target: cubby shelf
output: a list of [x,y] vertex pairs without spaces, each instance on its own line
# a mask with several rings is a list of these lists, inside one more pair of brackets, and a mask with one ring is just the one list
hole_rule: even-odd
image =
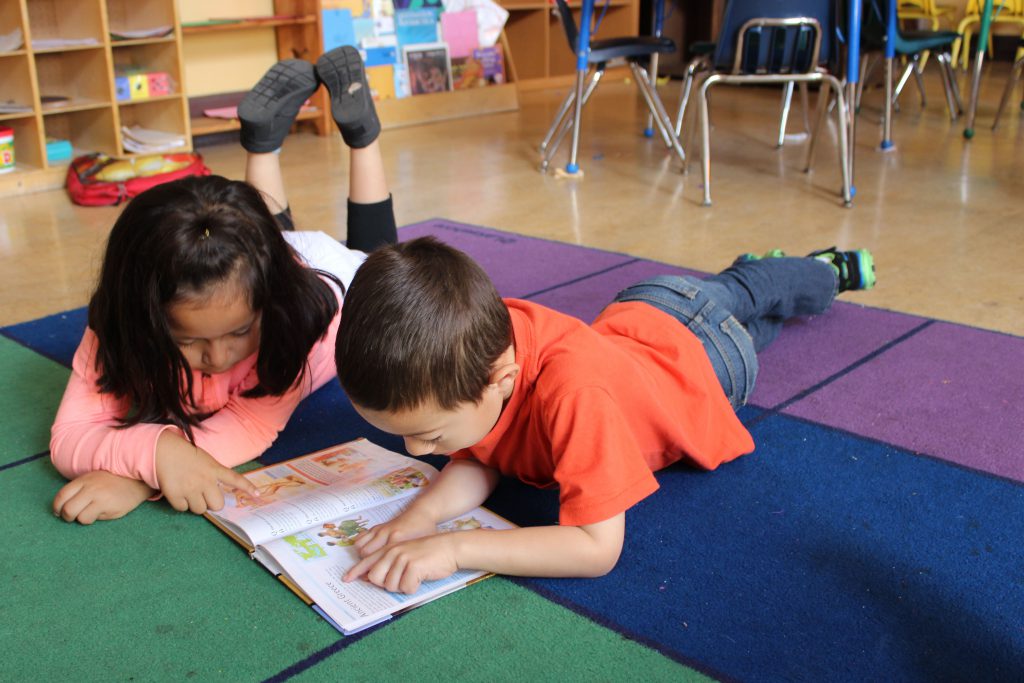
[[[22,113],[0,114],[1,125],[14,129],[15,170],[0,175],[0,196],[62,186],[68,161],[50,163],[46,157],[46,141],[51,138],[70,140],[74,153],[101,152],[117,157],[137,156],[125,149],[120,126],[135,125],[176,134],[188,142],[191,136],[183,83],[180,42],[181,36],[175,0],[0,0],[0,35],[20,30],[24,44],[14,51],[0,53],[0,94],[30,110]],[[115,83],[116,71],[124,68],[167,73],[172,86],[172,93],[142,100],[117,101]],[[164,27],[166,35],[117,41],[114,35]],[[53,45],[56,40],[91,41],[87,44]],[[173,151],[186,151],[192,148],[187,144]],[[50,97],[68,98],[54,104]]]
[[[555,12],[556,5],[552,2],[539,2],[535,0],[499,0],[500,5],[510,13],[504,29],[515,64],[519,88],[524,90],[559,86],[571,82],[575,72],[575,58],[570,48],[560,19]],[[636,35],[639,27],[639,0],[610,0],[605,14],[594,37],[599,38]],[[580,18],[581,0],[568,0],[578,26]],[[604,1],[596,0],[595,16],[604,12]],[[629,74],[628,70],[621,70],[622,75]]]

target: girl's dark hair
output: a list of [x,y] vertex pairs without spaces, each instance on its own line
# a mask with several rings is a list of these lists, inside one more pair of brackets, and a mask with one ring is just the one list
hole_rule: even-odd
[[251,309],[262,314],[257,366],[258,384],[243,394],[252,397],[282,394],[304,377],[309,350],[325,333],[338,308],[337,296],[315,271],[303,266],[283,235],[259,192],[248,184],[216,176],[190,177],[156,186],[138,195],[126,206],[109,235],[99,282],[88,308],[88,324],[98,337],[97,363],[99,390],[130,400],[130,412],[121,418],[125,426],[141,423],[171,423],[182,429],[190,440],[202,416],[195,416],[191,368],[170,334],[166,307],[182,299],[202,295],[210,285],[236,280],[248,296]]
[[397,411],[417,407],[432,399],[444,411],[466,402],[479,402],[489,381],[493,364],[512,342],[512,326],[508,309],[483,269],[467,255],[429,236],[375,250],[360,267],[346,295],[343,321],[336,340],[335,355],[341,385],[354,403],[373,410]]

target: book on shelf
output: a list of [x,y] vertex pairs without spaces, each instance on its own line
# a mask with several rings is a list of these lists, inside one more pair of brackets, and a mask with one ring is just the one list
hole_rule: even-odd
[[[424,582],[415,594],[392,593],[361,579],[346,583],[340,579],[360,560],[353,544],[358,534],[399,515],[437,476],[437,470],[425,462],[387,450],[364,439],[359,439],[244,474],[256,485],[261,495],[254,497],[236,490],[227,491],[224,509],[206,513],[206,517],[247,550],[252,558],[258,561],[340,632],[350,634],[387,620],[397,614],[457,590],[489,575],[482,571],[460,570],[445,579]],[[464,529],[509,529],[514,525],[482,507],[439,525],[438,533],[457,532]]]
[[113,28],[109,31],[112,41],[134,40],[163,37],[173,33],[174,27],[171,25],[160,25],[152,27],[139,29],[117,29]]
[[186,146],[187,142],[185,136],[179,133],[144,128],[137,125],[131,126],[122,126],[123,145],[126,150],[136,153],[152,154],[166,152]]
[[32,113],[33,109],[31,105],[10,99],[0,101],[0,114]]
[[436,43],[409,45],[403,50],[411,94],[416,95],[452,91],[452,73],[447,43]]
[[12,52],[21,49],[24,43],[21,29],[17,27],[8,32],[0,35],[0,52]]
[[504,84],[506,80],[503,55],[500,47],[491,47],[475,49],[471,56],[451,60],[452,65],[453,87],[458,90]]

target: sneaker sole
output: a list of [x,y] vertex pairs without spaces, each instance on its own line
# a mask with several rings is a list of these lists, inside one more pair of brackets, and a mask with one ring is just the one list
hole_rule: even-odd
[[[369,90],[365,80],[363,62],[357,50],[351,46],[343,46],[322,55],[316,62],[316,72],[321,81],[326,85],[331,96],[332,113],[336,120],[349,121],[354,113],[357,117],[362,113],[361,98],[345,97],[345,95],[353,95],[347,91],[353,83],[360,83],[369,96]],[[360,106],[346,107],[345,100],[349,100],[352,104],[360,103]]]
[[858,268],[860,276],[860,289],[865,290],[873,288],[876,282],[875,269],[872,253],[865,249],[861,249],[856,251],[858,260]]
[[294,116],[305,102],[316,90],[319,85],[311,63],[295,59],[281,61],[273,66],[242,100],[238,107],[238,117],[258,124],[268,123],[278,115]]

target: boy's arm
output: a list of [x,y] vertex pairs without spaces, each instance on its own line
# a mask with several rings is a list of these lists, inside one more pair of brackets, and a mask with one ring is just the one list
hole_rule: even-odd
[[624,537],[624,512],[607,520],[582,526],[545,526],[503,530],[473,530],[434,535],[388,546],[365,557],[345,575],[344,580],[350,581],[363,576],[372,583],[393,592],[414,593],[423,581],[441,579],[460,569],[474,569],[509,575],[545,577],[594,577],[606,574],[614,567],[620,555]]
[[457,459],[449,462],[423,493],[414,500],[402,514],[389,522],[376,526],[359,536],[354,545],[360,555],[366,557],[387,545],[437,533],[437,524],[458,516],[481,505],[495,488],[501,475],[495,470],[471,459]]

